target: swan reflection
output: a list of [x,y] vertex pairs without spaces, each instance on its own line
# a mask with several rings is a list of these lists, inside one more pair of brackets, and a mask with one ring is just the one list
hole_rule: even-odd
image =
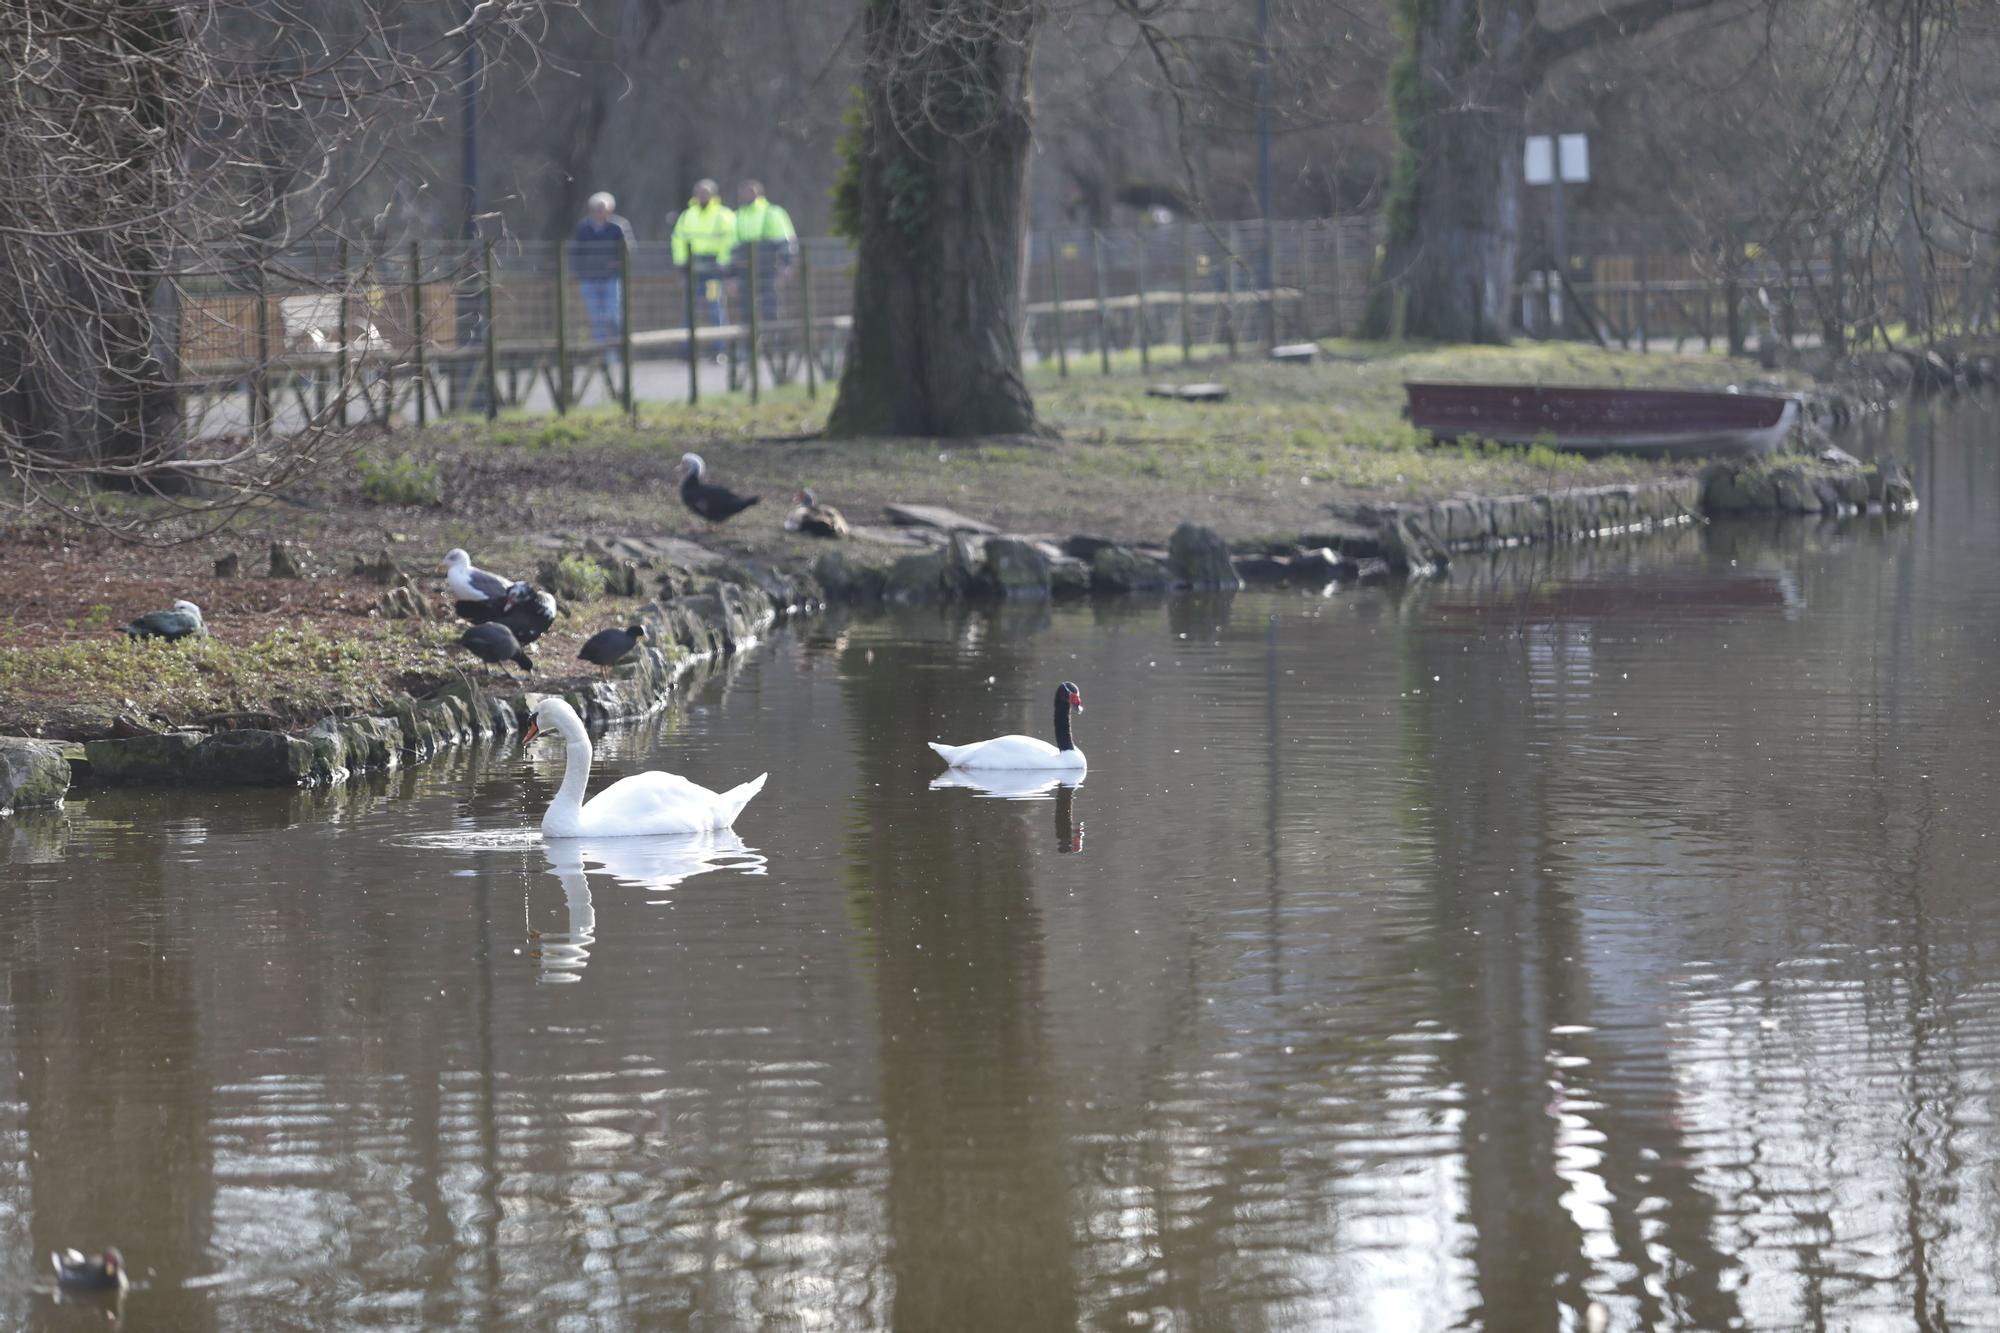
[[727,830],[645,838],[555,839],[543,844],[551,872],[563,884],[569,929],[539,934],[536,948],[543,983],[560,984],[579,981],[595,938],[595,914],[589,877],[600,873],[620,885],[655,891],[670,890],[687,879],[710,870],[729,869],[748,874],[763,874],[768,860],[748,847],[736,834]]
[[945,770],[929,783],[931,789],[968,788],[981,797],[1014,800],[1046,800],[1060,789],[1073,790],[1085,780],[1085,774],[1076,770],[1030,769],[987,769],[965,770],[953,768]]

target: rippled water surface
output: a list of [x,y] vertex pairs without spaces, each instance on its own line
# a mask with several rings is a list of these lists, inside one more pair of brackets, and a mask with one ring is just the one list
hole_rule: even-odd
[[[1917,474],[1926,508],[1914,520],[1741,525],[1467,562],[1435,587],[827,619],[776,638],[672,712],[604,740],[606,772],[665,766],[717,786],[772,772],[731,838],[544,846],[534,829],[562,756],[510,746],[327,792],[104,793],[1,825],[0,1014],[0,1325],[103,1327],[37,1287],[52,1246],[118,1244],[144,1283],[122,1311],[125,1328],[1581,1329],[1600,1305],[1612,1328],[1938,1328],[2000,1325],[2000,895],[1994,668],[2000,664],[2000,423],[1969,410],[1879,428]],[[953,787],[923,743],[1047,728],[1055,683],[1082,685],[1083,783]]]

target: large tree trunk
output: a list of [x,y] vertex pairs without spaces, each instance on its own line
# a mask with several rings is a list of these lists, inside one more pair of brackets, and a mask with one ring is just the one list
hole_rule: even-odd
[[1385,211],[1387,235],[1380,284],[1366,326],[1372,337],[1390,334],[1396,303],[1403,302],[1403,331],[1407,336],[1457,341],[1503,341],[1506,337],[1519,234],[1522,147],[1535,10],[1533,0],[1399,0],[1405,48],[1391,79],[1392,115],[1402,145]]
[[867,8],[867,51],[860,121],[844,208],[858,243],[853,325],[828,435],[915,435],[954,437],[1042,432],[1022,373],[1023,292],[1027,157],[1032,137],[1028,71],[1040,0],[877,0]]

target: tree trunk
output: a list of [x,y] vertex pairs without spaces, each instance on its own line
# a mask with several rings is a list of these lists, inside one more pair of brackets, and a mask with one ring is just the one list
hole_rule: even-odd
[[1032,140],[1028,72],[1040,0],[878,0],[867,7],[867,50],[860,115],[840,208],[858,244],[853,323],[837,398],[826,429],[829,436],[913,435],[951,437],[1042,432],[1022,372],[1027,153]]
[[1370,336],[1387,336],[1396,291],[1405,293],[1405,335],[1455,341],[1505,341],[1519,236],[1521,162],[1534,16],[1534,0],[1397,0],[1404,29],[1403,53],[1391,77],[1392,112],[1401,147],[1385,209],[1386,241],[1380,280],[1366,323]]

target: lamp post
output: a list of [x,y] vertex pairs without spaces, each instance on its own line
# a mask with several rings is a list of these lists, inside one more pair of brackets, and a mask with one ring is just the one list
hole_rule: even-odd
[[1271,309],[1273,228],[1271,199],[1272,177],[1270,138],[1271,101],[1270,78],[1271,55],[1268,42],[1268,0],[1257,0],[1257,68],[1256,87],[1259,176],[1259,213],[1262,221],[1263,253],[1260,269],[1261,285],[1266,294],[1266,310]]

